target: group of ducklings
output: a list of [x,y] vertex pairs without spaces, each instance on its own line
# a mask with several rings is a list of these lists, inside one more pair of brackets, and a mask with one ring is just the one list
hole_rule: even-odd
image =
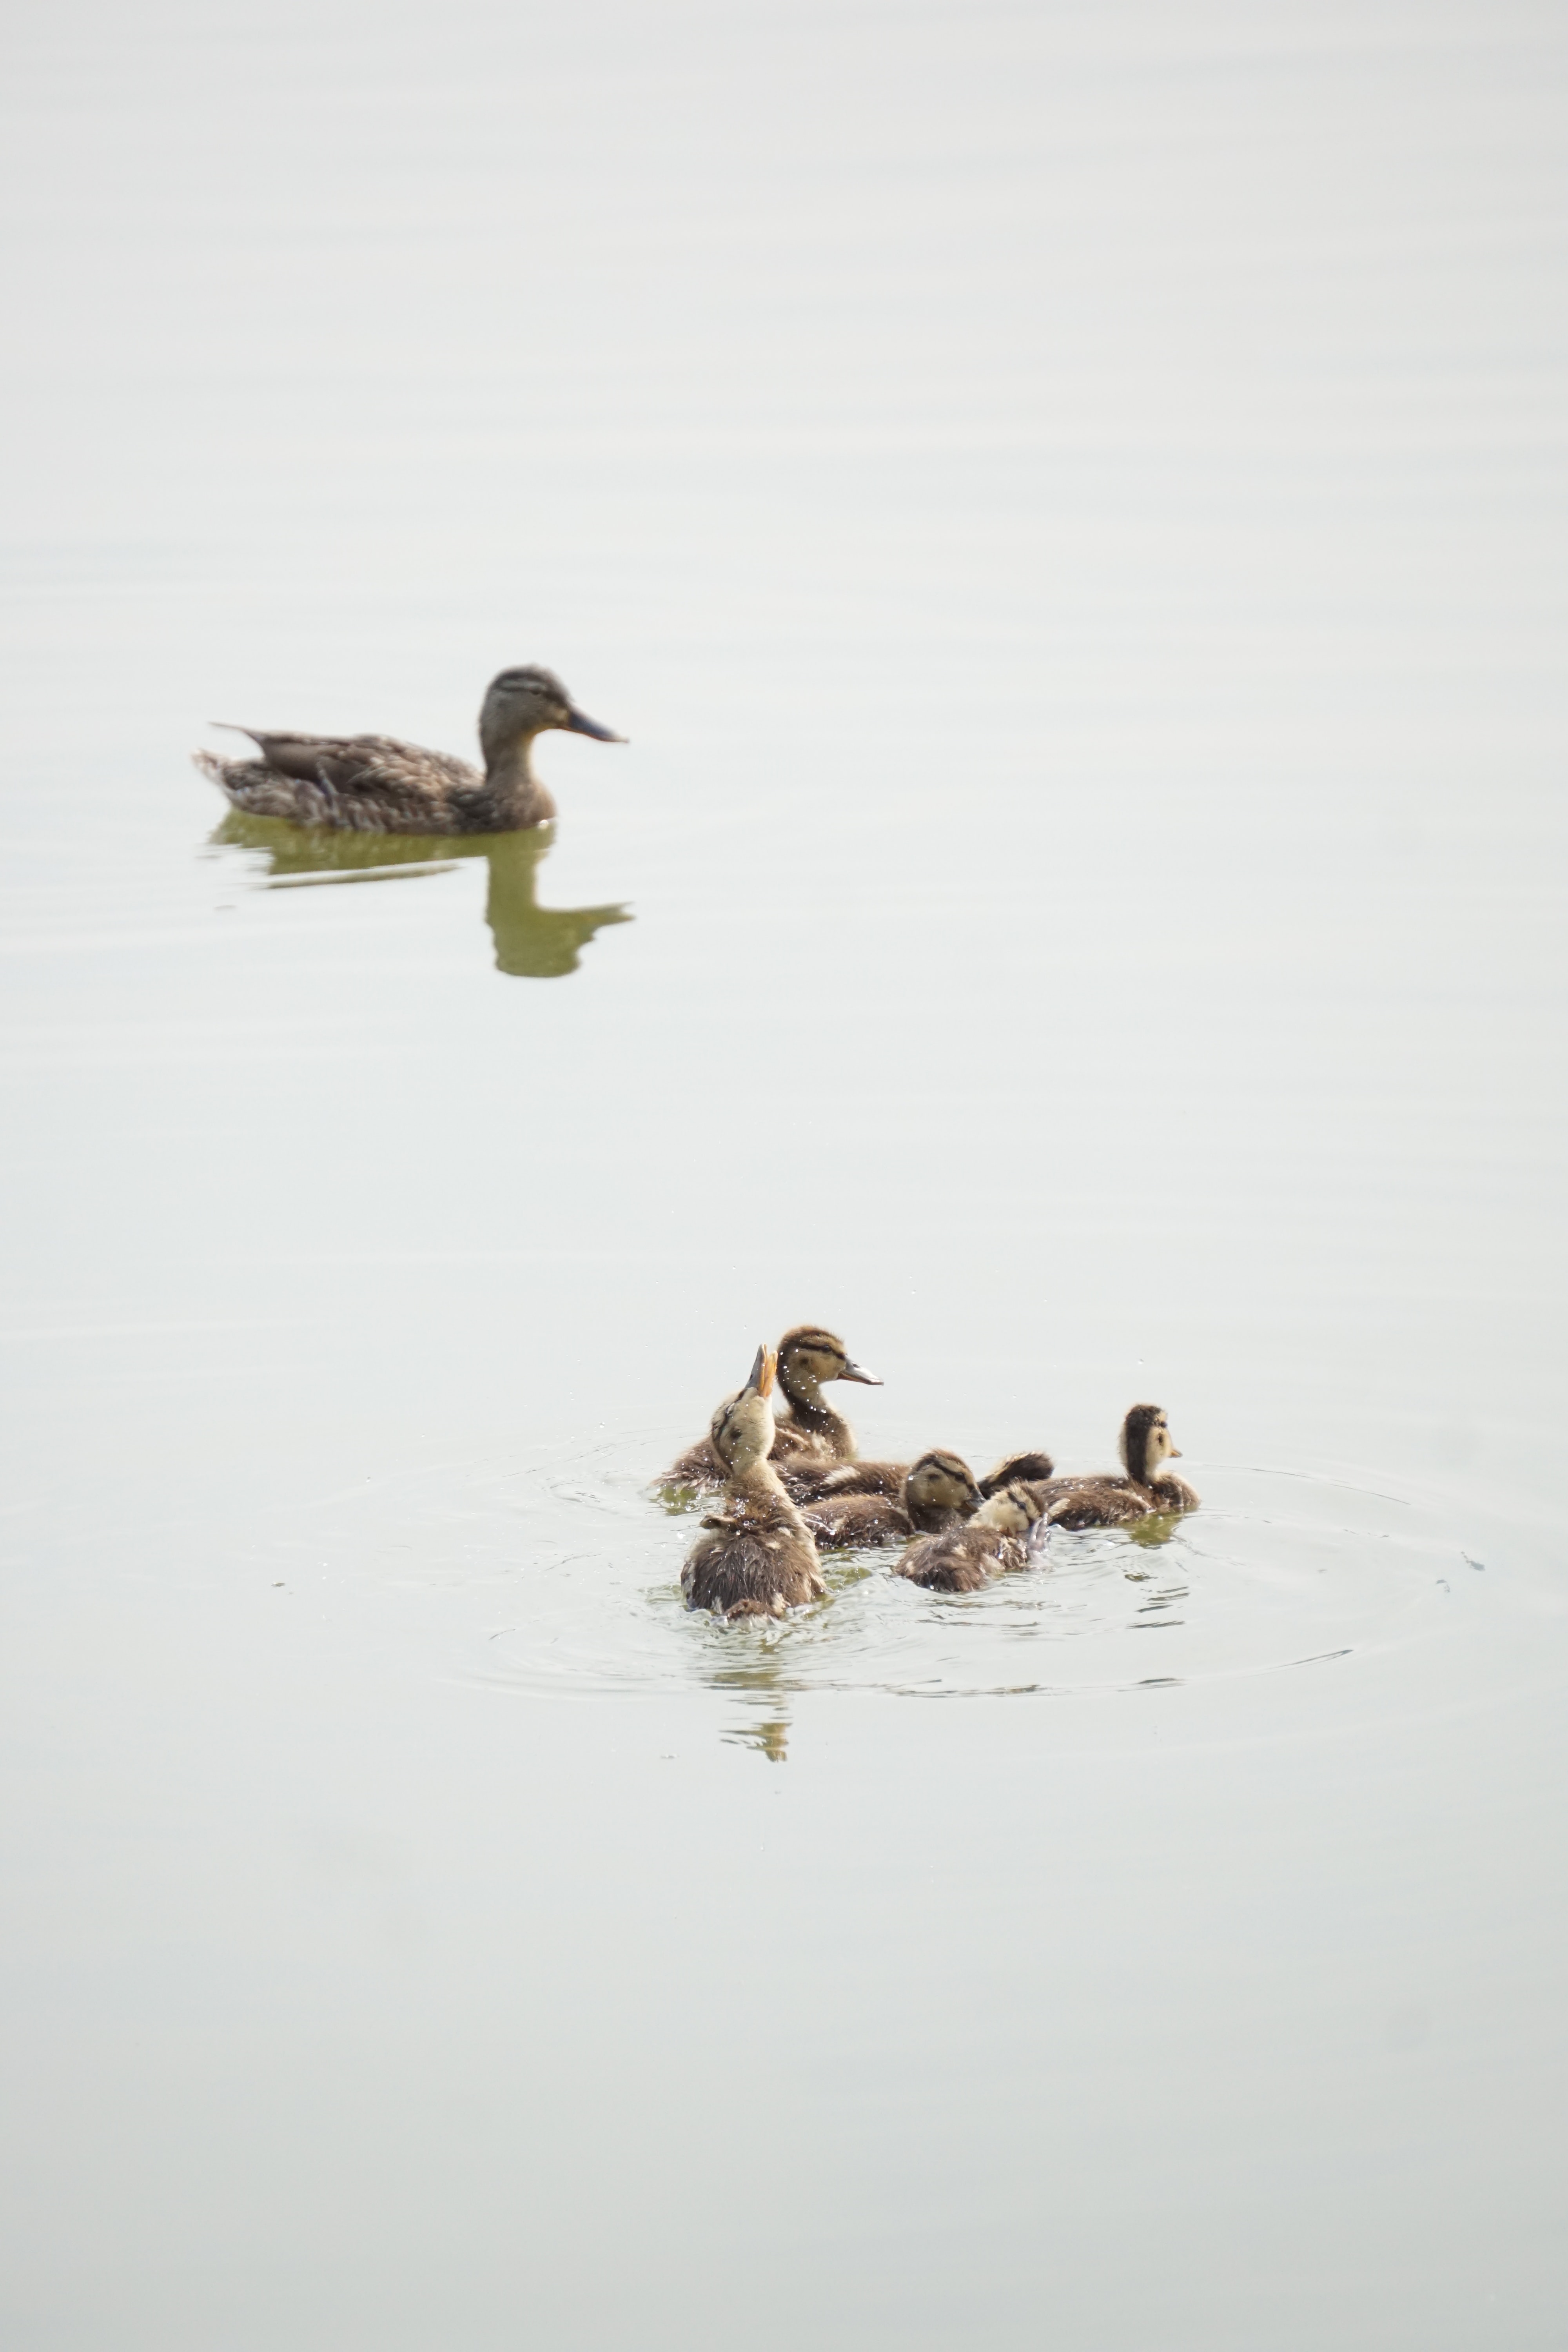
[[[853,1546],[903,1546],[892,1572],[929,1590],[967,1593],[1029,1563],[1047,1528],[1110,1527],[1195,1509],[1199,1497],[1167,1465],[1178,1455],[1162,1407],[1135,1404],[1124,1417],[1120,1447],[1124,1472],[1057,1477],[1048,1454],[1025,1451],[1005,1457],[981,1479],[952,1451],[932,1448],[910,1464],[858,1459],[854,1430],[821,1394],[836,1380],[880,1386],[879,1379],[853,1360],[835,1333],[805,1324],[758,1349],[746,1384],[715,1408],[708,1436],[682,1454],[665,1475],[668,1486],[724,1489],[724,1509],[706,1517],[680,1576],[688,1606],[727,1621],[776,1617],[826,1596],[818,1551]],[[773,1412],[775,1385],[786,1402],[783,1413]]]

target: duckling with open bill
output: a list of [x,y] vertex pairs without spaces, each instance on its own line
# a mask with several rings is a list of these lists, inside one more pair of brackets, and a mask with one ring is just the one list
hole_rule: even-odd
[[705,1609],[727,1622],[751,1618],[783,1618],[788,1610],[826,1598],[826,1590],[811,1532],[768,1458],[774,1433],[772,1397],[776,1370],[775,1352],[764,1344],[758,1349],[745,1388],[716,1407],[709,1435],[725,1470],[728,1508],[705,1519],[680,1575],[689,1610]]

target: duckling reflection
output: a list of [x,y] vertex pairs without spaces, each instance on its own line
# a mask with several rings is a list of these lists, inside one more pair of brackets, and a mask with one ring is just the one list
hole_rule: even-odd
[[723,1743],[751,1749],[771,1763],[786,1763],[792,1728],[791,1696],[801,1686],[774,1644],[749,1645],[744,1652],[709,1659],[702,1667],[702,1678],[711,1690],[734,1697],[742,1712],[720,1727],[719,1737]]
[[729,1744],[745,1747],[763,1755],[769,1763],[783,1763],[788,1761],[788,1738],[791,1727],[787,1716],[756,1722],[733,1725],[721,1733],[721,1738]]
[[546,824],[523,832],[472,836],[365,834],[298,824],[231,809],[210,836],[212,845],[263,852],[268,859],[264,887],[411,878],[454,870],[462,859],[483,857],[489,867],[485,914],[494,941],[496,968],[508,975],[542,978],[564,976],[578,968],[580,950],[602,929],[635,919],[625,904],[568,909],[542,907],[537,902],[538,869],[553,844],[554,827]]

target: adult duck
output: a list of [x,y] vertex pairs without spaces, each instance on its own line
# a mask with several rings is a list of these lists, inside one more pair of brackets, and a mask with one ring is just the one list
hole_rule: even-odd
[[531,768],[531,749],[538,734],[553,730],[575,732],[605,742],[625,740],[579,710],[558,678],[542,667],[503,669],[487,689],[479,721],[484,772],[456,757],[374,734],[339,738],[235,728],[258,746],[260,759],[226,760],[205,750],[194,754],[195,764],[223,790],[236,807],[256,815],[285,818],[297,824],[356,831],[429,835],[503,833],[538,825],[555,815],[555,801]]
[[681,1584],[689,1610],[707,1610],[727,1622],[748,1618],[782,1618],[789,1609],[822,1599],[826,1595],[813,1537],[768,1458],[775,1431],[771,1399],[777,1359],[766,1345],[759,1348],[745,1388],[716,1407],[709,1434],[724,1469],[729,1508],[707,1518],[682,1570]]

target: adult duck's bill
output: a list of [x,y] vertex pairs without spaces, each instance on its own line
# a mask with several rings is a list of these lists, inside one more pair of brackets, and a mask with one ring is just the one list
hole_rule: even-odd
[[846,1359],[843,1369],[837,1376],[842,1380],[866,1385],[884,1385],[882,1379],[851,1360]]
[[569,706],[569,714],[563,723],[566,731],[575,731],[603,742],[625,743],[627,740],[593,719],[574,707]]

